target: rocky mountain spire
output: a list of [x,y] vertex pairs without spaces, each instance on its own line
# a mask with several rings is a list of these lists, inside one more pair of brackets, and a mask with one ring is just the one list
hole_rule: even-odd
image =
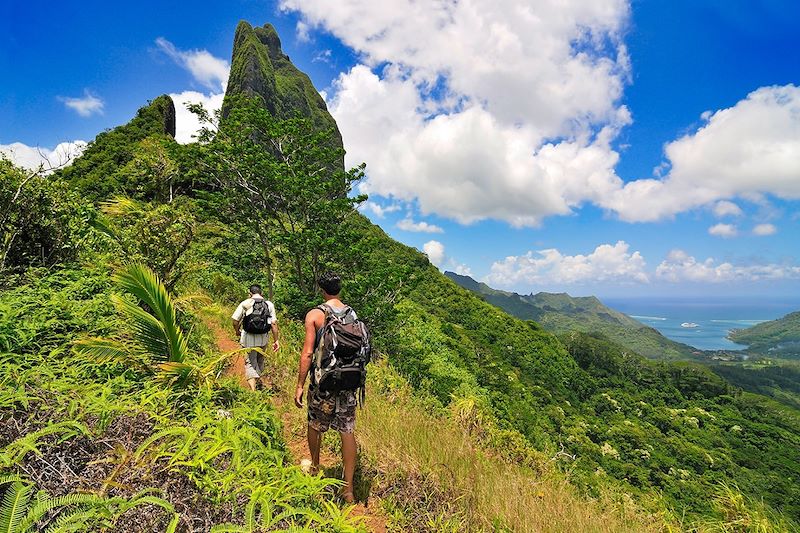
[[328,111],[325,102],[313,85],[309,77],[294,66],[287,55],[283,53],[280,39],[274,27],[270,24],[254,28],[247,21],[241,21],[238,25],[235,33],[230,75],[222,110],[224,118],[230,112],[231,96],[241,94],[261,97],[266,108],[275,116],[281,118],[289,118],[297,113],[312,120],[315,126],[321,129],[333,129],[337,146],[342,147],[341,136],[334,120]]

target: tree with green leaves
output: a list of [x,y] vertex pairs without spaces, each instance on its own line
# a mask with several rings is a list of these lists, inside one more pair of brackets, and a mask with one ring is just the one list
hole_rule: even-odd
[[313,298],[316,277],[339,255],[347,253],[348,218],[356,214],[354,207],[366,199],[365,195],[351,196],[352,187],[364,176],[364,164],[345,172],[343,162],[344,151],[337,147],[333,130],[318,130],[308,118],[275,119],[263,105],[260,99],[240,96],[231,106],[224,120],[219,120],[219,114],[212,116],[200,106],[190,106],[205,125],[199,137],[203,145],[198,162],[203,165],[231,200],[229,215],[233,221],[250,225],[256,229],[264,255],[269,281],[270,298],[273,291],[272,259],[280,259],[291,265],[291,281],[305,299]]
[[153,270],[164,283],[168,291],[172,291],[190,267],[186,255],[199,233],[206,227],[197,220],[195,213],[196,207],[192,200],[184,196],[180,196],[170,203],[158,204],[150,204],[129,198],[119,197],[100,203],[101,215],[93,222],[96,228],[113,239],[119,248],[126,263],[143,263]]
[[9,269],[22,269],[32,265],[51,266],[74,258],[81,245],[90,235],[89,223],[95,216],[94,208],[62,181],[47,174],[53,167],[42,166],[33,170],[25,170],[15,166],[8,160],[0,156],[0,272]]

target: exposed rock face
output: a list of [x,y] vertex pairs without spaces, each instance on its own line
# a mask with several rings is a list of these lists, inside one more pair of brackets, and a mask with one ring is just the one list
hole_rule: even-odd
[[282,51],[280,39],[274,27],[270,24],[255,28],[245,21],[240,21],[235,34],[230,74],[223,109],[223,118],[229,114],[231,102],[230,97],[237,94],[260,97],[269,111],[278,118],[289,118],[299,112],[302,116],[310,118],[315,126],[320,129],[333,129],[337,147],[342,148],[341,135],[322,98],[307,75],[296,68]]
[[174,103],[171,97],[167,95],[161,95],[150,104],[150,106],[154,111],[162,116],[163,132],[174,138],[176,133],[176,112]]

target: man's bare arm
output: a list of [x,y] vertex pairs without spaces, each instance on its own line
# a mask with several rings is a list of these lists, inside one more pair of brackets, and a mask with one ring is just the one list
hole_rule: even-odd
[[241,321],[233,319],[232,322],[233,328],[236,335],[239,336],[241,335]]
[[321,314],[320,310],[312,310],[306,315],[305,324],[305,338],[303,347],[300,358],[298,376],[295,399],[295,403],[298,407],[302,407],[302,399],[305,381],[311,366],[316,336],[316,315]]
[[280,346],[279,337],[279,329],[277,323],[273,322],[271,325],[271,329],[273,340],[273,350],[277,352]]

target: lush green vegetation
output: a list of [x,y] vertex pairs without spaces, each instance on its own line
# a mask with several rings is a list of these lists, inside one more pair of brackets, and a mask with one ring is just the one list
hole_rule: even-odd
[[[201,522],[205,529],[227,522],[247,523],[251,514],[258,523],[272,528],[297,524],[317,530],[348,531],[355,529],[326,503],[332,480],[308,477],[288,464],[279,425],[270,405],[232,382],[216,380],[196,369],[213,368],[220,357],[211,350],[210,338],[188,308],[179,313],[151,274],[135,266],[112,278],[107,267],[60,268],[49,272],[34,269],[8,280],[0,298],[0,358],[0,416],[4,429],[0,442],[0,468],[25,478],[7,483],[5,498],[29,498],[34,486],[51,494],[37,496],[29,511],[32,517],[19,532],[54,526],[60,532],[76,520],[86,531],[111,523],[125,531],[156,531]],[[129,330],[128,344],[81,341],[88,335],[98,338]],[[157,509],[147,513],[127,511],[143,504]],[[193,333],[187,336],[180,323],[194,323]],[[53,520],[63,506],[70,506],[71,511]],[[136,305],[139,294],[150,311]],[[115,285],[124,291],[117,296],[110,291]],[[156,354],[171,354],[160,364]]]
[[730,335],[731,340],[739,343],[748,345],[748,351],[773,357],[787,357],[796,358],[800,357],[800,311],[789,314],[779,319],[761,323],[746,329],[734,330]]
[[138,198],[169,198],[175,191],[174,177],[176,173],[174,160],[179,149],[172,140],[175,132],[175,113],[173,101],[168,95],[162,95],[140,109],[128,124],[98,134],[79,158],[57,173],[83,196],[94,200],[107,199],[115,195],[126,195]]
[[[661,363],[649,361],[604,338],[576,333],[563,335],[560,342],[531,323],[513,319],[492,306],[430,274],[410,295],[417,305],[402,314],[418,317],[421,309],[438,320],[423,319],[424,329],[399,328],[406,337],[417,337],[433,347],[427,359],[411,355],[420,351],[416,346],[403,349],[404,341],[394,347],[398,354],[397,366],[405,371],[412,381],[434,392],[444,402],[452,394],[470,394],[482,399],[507,427],[520,431],[538,449],[552,456],[563,450],[563,467],[568,468],[574,482],[594,493],[602,486],[620,486],[643,501],[659,500],[658,505],[672,509],[678,515],[714,515],[713,502],[707,497],[720,482],[733,482],[747,494],[764,500],[791,516],[798,516],[800,495],[791,481],[800,467],[798,413],[756,396],[742,394],[702,365],[690,363]],[[437,378],[438,370],[449,365],[463,369],[460,373],[444,371],[447,377]],[[474,377],[478,386],[458,377],[462,375]]]
[[734,385],[747,391],[767,396],[796,409],[800,409],[800,362],[793,360],[784,360],[759,357],[742,362],[716,365],[711,367],[713,371]]
[[[343,172],[335,132],[316,125],[314,117],[281,116],[269,103],[299,110],[275,72],[289,68],[273,30],[239,25],[231,80],[235,89],[262,97],[270,116],[238,99],[228,99],[227,118],[198,145],[178,146],[167,133],[170,104],[162,98],[142,109],[132,123],[100,135],[79,161],[47,179],[0,163],[11,184],[2,196],[4,238],[13,241],[0,282],[0,470],[0,523],[33,529],[59,528],[57,514],[91,530],[111,526],[123,531],[201,530],[224,531],[352,531],[360,528],[348,510],[333,504],[334,479],[307,476],[291,464],[272,397],[248,392],[220,374],[224,359],[198,309],[212,300],[219,306],[234,306],[251,282],[271,283],[287,336],[284,349],[272,362],[276,384],[294,371],[300,319],[313,298],[310,279],[325,267],[339,270],[345,278],[344,298],[370,323],[376,348],[387,357],[372,373],[364,420],[364,456],[359,480],[372,479],[392,528],[417,531],[567,529],[621,530],[667,529],[789,531],[800,514],[800,413],[761,396],[744,393],[703,365],[649,361],[601,335],[567,332],[557,337],[535,321],[515,318],[447,279],[419,251],[396,242],[354,210],[350,188],[360,174]],[[309,159],[289,166],[278,150],[263,149],[288,134]],[[240,215],[253,198],[265,198],[269,219]],[[20,199],[41,198],[53,212],[21,209]],[[36,231],[18,248],[12,236],[51,224],[64,231]],[[236,180],[253,163],[259,176]],[[553,493],[539,497],[538,485]],[[226,120],[245,135],[226,129]],[[264,71],[253,77],[249,65]]]
[[58,180],[49,180],[39,171],[25,171],[15,167],[7,160],[0,158],[0,247],[0,272],[19,270],[31,265],[48,266],[75,259],[82,242],[91,238],[90,224],[94,216],[94,211],[89,204],[82,199],[80,194]]
[[675,342],[661,335],[658,331],[606,306],[595,297],[572,297],[565,293],[557,294],[541,292],[536,294],[522,295],[494,289],[469,277],[447,272],[446,275],[461,286],[475,293],[488,302],[523,320],[533,320],[549,331],[557,334],[573,331],[588,333],[599,333],[644,356],[652,359],[679,360],[695,358],[697,351],[690,346]]

